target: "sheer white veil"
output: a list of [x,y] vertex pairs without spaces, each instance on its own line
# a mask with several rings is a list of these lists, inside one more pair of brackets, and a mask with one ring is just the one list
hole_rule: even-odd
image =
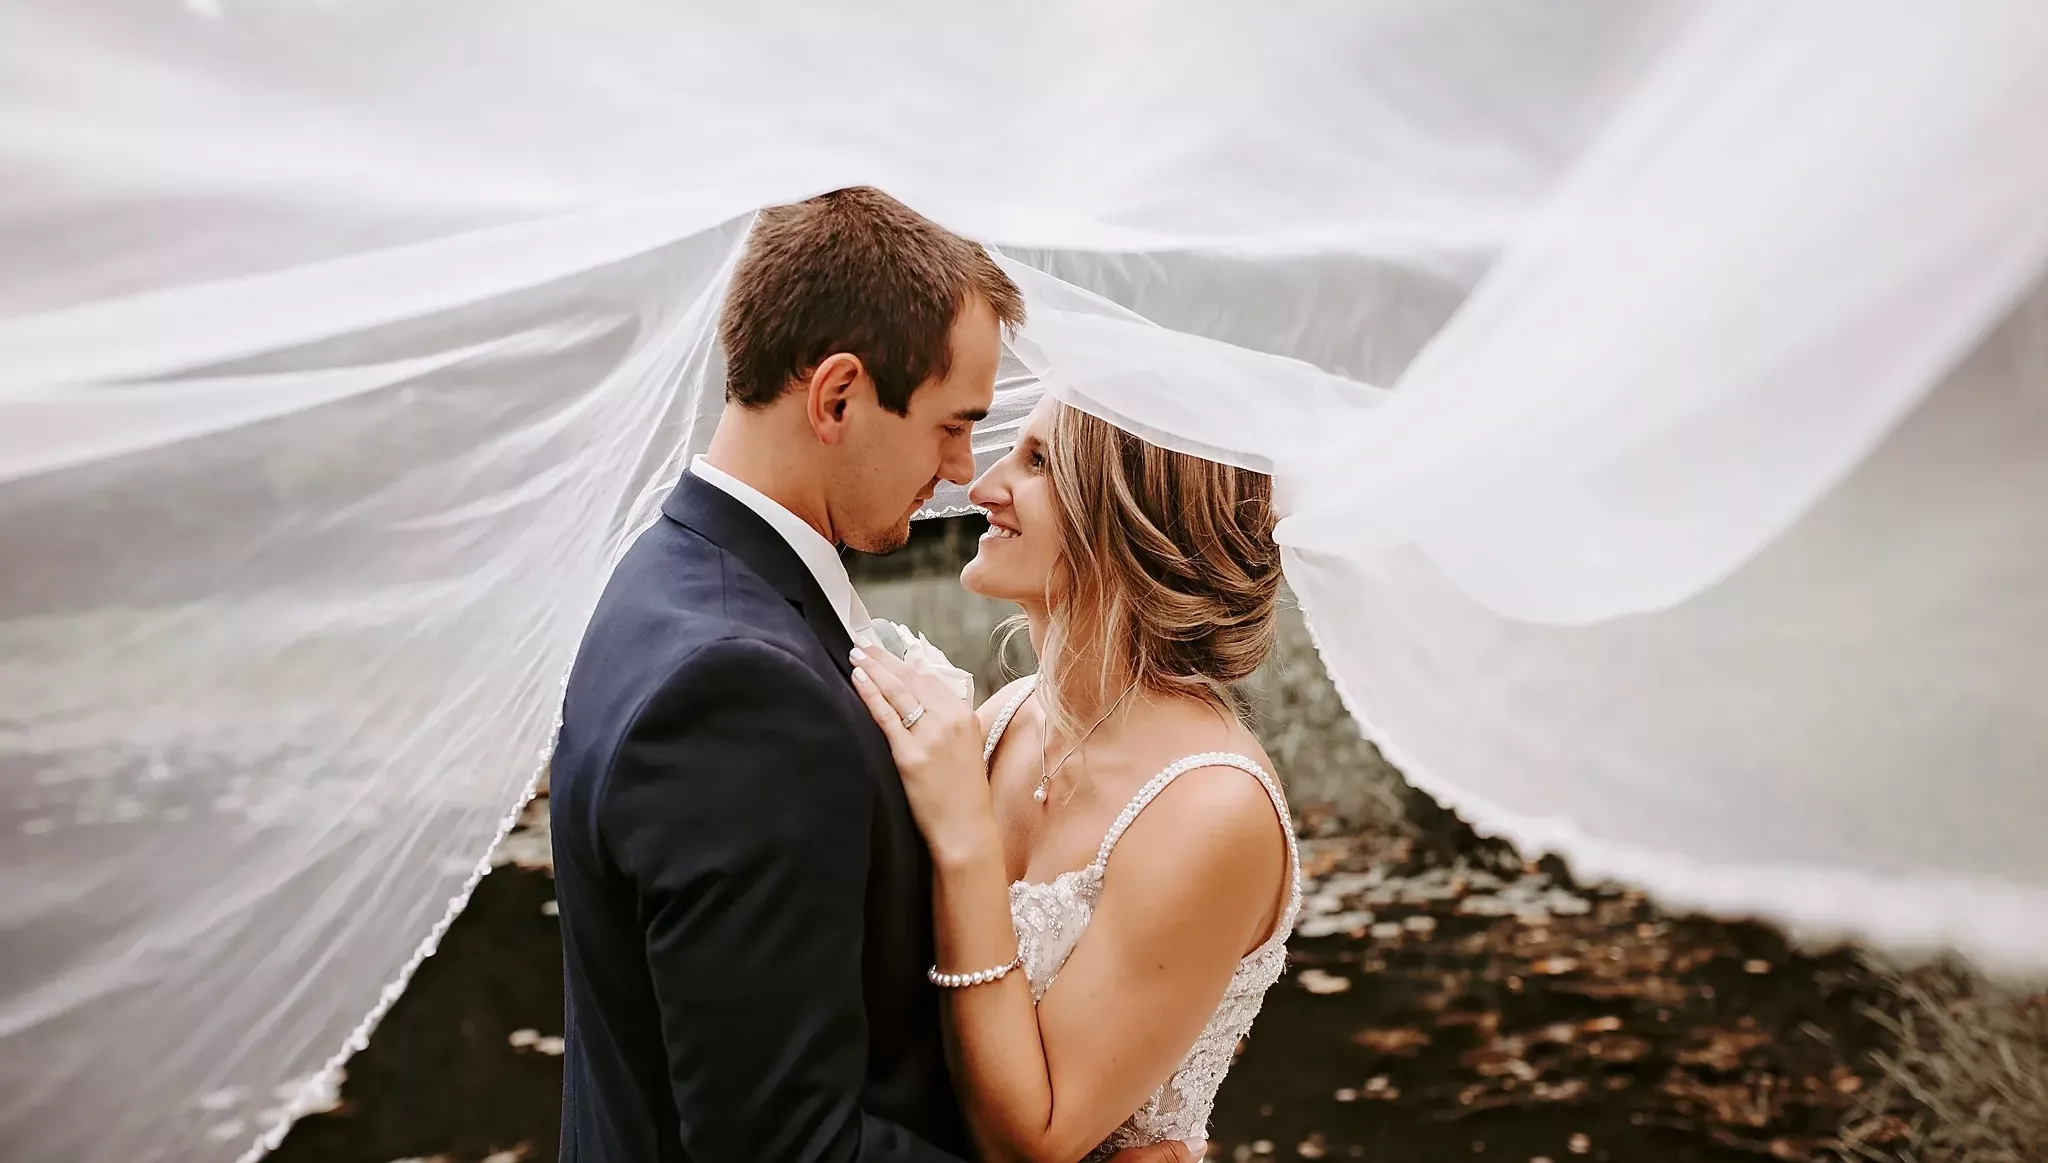
[[626,1],[73,1],[0,9],[0,861],[8,886],[0,979],[0,1137],[26,1158],[249,1158],[322,1093],[462,901],[546,751],[562,674],[608,568],[717,415],[716,311],[753,209],[867,181],[995,248],[1030,300],[981,449],[990,456],[1042,390],[1163,444],[1275,473],[1289,579],[1352,713],[1413,780],[1483,827],[1686,906],[1776,918],[1807,938],[1853,935],[1899,953],[1955,948],[2005,973],[2048,969],[2048,528],[2048,150],[2048,9],[2032,3],[1339,3],[1266,14],[1228,5],[1059,3],[987,7],[971,21],[913,4],[682,12]]

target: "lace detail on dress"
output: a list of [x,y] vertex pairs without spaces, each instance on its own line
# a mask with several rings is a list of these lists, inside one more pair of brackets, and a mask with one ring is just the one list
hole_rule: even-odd
[[1048,883],[1017,881],[1010,887],[1010,904],[1014,926],[1018,934],[1023,970],[1031,987],[1034,1002],[1041,1000],[1056,975],[1076,947],[1099,899],[1102,881],[1101,869],[1092,866],[1063,873]]
[[[1023,965],[1035,1002],[1042,998],[1077,945],[1099,901],[1107,862],[1114,845],[1143,808],[1180,774],[1207,766],[1232,766],[1259,778],[1288,832],[1290,886],[1288,903],[1270,938],[1239,962],[1219,1006],[1171,1077],[1084,1162],[1096,1163],[1127,1147],[1175,1139],[1205,1138],[1216,1094],[1233,1061],[1237,1045],[1253,1025],[1266,993],[1284,970],[1285,947],[1301,905],[1300,867],[1285,799],[1276,781],[1254,760],[1232,753],[1203,753],[1180,759],[1141,788],[1107,834],[1093,863],[1045,882],[1016,881],[1010,888],[1011,910]],[[1026,684],[993,725],[985,754],[991,756],[1004,728],[1035,684]]]

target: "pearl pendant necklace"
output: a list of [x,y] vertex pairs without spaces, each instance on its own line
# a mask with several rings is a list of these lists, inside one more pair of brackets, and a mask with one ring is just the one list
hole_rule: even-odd
[[1041,778],[1033,793],[1034,802],[1042,805],[1047,802],[1050,781],[1071,757],[1078,752],[1095,730],[1111,717],[1135,688],[1134,681],[1104,715],[1099,718],[1083,734],[1078,742],[1047,771],[1045,760],[1045,728],[1041,727],[1041,741],[1039,749],[1041,762]]

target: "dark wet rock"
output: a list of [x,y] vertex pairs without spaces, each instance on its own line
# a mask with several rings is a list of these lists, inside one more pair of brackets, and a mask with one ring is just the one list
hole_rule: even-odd
[[538,1038],[562,1035],[561,948],[557,921],[548,909],[555,898],[551,871],[506,863],[482,879],[464,912],[375,1031],[368,1047],[349,1060],[340,1103],[333,1111],[300,1119],[270,1158],[285,1163],[392,1163],[396,1160],[444,1160],[468,1163],[554,1160],[559,1126],[560,1058],[543,1052]]

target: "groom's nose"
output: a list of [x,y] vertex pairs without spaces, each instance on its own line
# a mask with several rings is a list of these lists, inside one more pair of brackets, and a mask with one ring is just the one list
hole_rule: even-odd
[[971,436],[964,434],[948,440],[939,469],[939,476],[946,481],[959,485],[967,485],[972,482],[975,468]]

